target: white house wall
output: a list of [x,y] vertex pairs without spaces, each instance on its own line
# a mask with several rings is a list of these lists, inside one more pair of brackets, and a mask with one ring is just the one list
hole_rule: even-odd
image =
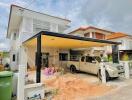
[[57,27],[61,25],[59,25],[57,24],[52,22],[51,24],[47,19],[47,21],[43,21],[39,20],[26,17],[23,17],[23,21],[22,19],[20,30],[22,30],[20,32],[21,36],[20,36],[22,41],[24,41],[34,35],[40,32],[41,31],[45,31],[58,32],[62,32],[60,33],[65,32],[63,31],[67,28],[65,27],[67,26],[63,25],[60,26],[62,27]]
[[21,31],[20,32],[20,39],[22,42],[29,38],[33,35],[33,19],[27,17],[23,17],[21,24],[21,27],[19,27]]
[[[69,25],[70,21],[60,18],[52,16],[45,14],[39,13],[29,10],[24,9],[20,7],[14,6],[13,5],[10,20],[10,21],[8,33],[8,38],[12,39],[11,40],[11,48],[10,53],[11,63],[11,67],[15,67],[18,68],[19,63],[21,59],[18,59],[21,53],[21,51],[19,51],[20,47],[24,41],[41,31],[45,31],[43,29],[47,28],[47,31],[58,32],[62,32],[66,29],[68,28],[68,23]],[[50,58],[51,63],[59,64],[57,63],[59,63],[58,59],[59,61],[58,53],[55,57],[57,50],[58,49],[44,49],[45,52],[51,52],[52,55],[54,55],[54,59],[52,59],[53,57]],[[33,49],[29,48],[27,51],[29,56],[31,60],[30,62],[31,66],[34,66],[35,64],[35,48]],[[13,62],[12,59],[12,55],[15,54],[16,54],[17,59],[16,62]],[[18,35],[17,39],[15,40],[13,40],[13,37],[14,33],[17,33]],[[25,50],[24,52],[26,52]]]
[[[60,63],[59,58],[59,53],[68,53],[69,56],[69,50],[60,50],[56,48],[42,48],[41,52],[44,53],[49,53],[49,66],[51,66],[53,64],[58,67],[61,66],[60,64],[63,64],[61,65],[66,64],[65,62]],[[35,68],[35,59],[36,47],[26,47],[26,50],[28,62],[29,66],[33,68],[34,66]]]
[[132,50],[132,39],[131,39],[128,37],[124,37],[122,38],[112,39],[112,41],[119,42],[123,43],[120,45],[119,46],[119,50]]
[[24,10],[23,15],[27,17],[27,16],[31,18],[36,19],[43,21],[47,21],[51,23],[57,23],[55,24],[65,25],[69,24],[69,21],[67,21],[63,19],[52,16],[46,14],[38,13],[32,11]]

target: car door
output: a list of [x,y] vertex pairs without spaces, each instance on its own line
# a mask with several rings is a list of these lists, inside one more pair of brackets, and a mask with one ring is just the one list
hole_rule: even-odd
[[83,56],[81,59],[80,66],[80,70],[86,72],[90,72],[89,66],[87,61],[86,63],[86,56]]
[[90,56],[86,56],[86,62],[88,63],[86,63],[89,69],[89,72],[93,74],[97,74],[99,66],[98,67],[98,63],[95,58]]
[[80,68],[79,66],[80,71],[82,71],[86,72],[85,65],[86,67],[86,57],[84,56],[82,56],[80,60]]

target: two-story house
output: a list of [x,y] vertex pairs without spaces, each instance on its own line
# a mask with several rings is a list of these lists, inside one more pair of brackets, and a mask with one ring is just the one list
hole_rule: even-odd
[[[70,34],[82,37],[93,38],[97,39],[106,40],[106,37],[109,35],[113,34],[114,32],[103,29],[98,28],[90,26],[86,27],[81,27],[70,32],[69,34]],[[89,48],[85,49],[87,48],[83,49],[84,48],[80,49],[73,50],[75,51],[82,51],[82,52],[87,54],[89,52],[91,54],[97,55],[96,54],[98,55],[103,54],[104,54],[106,47],[91,47]]]
[[[121,42],[123,44],[119,45],[118,50],[119,48],[119,56],[120,60],[128,60],[126,59],[131,60],[132,60],[132,36],[125,33],[118,32],[107,36],[106,39],[109,40],[117,42]],[[110,48],[106,50],[110,53],[111,53],[110,49],[111,47],[108,47]]]
[[[20,59],[20,52],[19,50],[22,43],[23,42],[27,39],[41,31],[46,31],[63,33],[63,31],[67,29],[69,26],[70,20],[65,19],[57,17],[42,13],[30,10],[19,6],[13,5],[11,5],[10,13],[9,18],[8,28],[7,33],[7,39],[8,37],[11,41],[10,46],[11,44],[10,54],[10,58],[11,62],[10,65],[13,70],[17,70],[18,68],[19,63]],[[64,50],[46,48],[44,53],[42,50],[42,62],[43,66],[50,66],[48,65],[52,63],[48,63],[51,62],[53,63],[51,64],[57,64],[59,57],[57,56],[60,56],[60,59],[64,59],[64,57],[67,57],[67,51],[62,51]],[[36,49],[35,47],[24,47],[24,51],[26,52],[28,56],[25,57],[23,54],[23,59],[27,59],[28,61],[28,66],[33,67],[31,66],[35,66],[35,53],[34,53]],[[59,53],[61,54],[58,54]],[[45,62],[47,63],[44,63]]]

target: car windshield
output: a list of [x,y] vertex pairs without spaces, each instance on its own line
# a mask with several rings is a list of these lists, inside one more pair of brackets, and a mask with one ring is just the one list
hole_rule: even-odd
[[93,57],[99,62],[101,62],[101,58],[97,56]]

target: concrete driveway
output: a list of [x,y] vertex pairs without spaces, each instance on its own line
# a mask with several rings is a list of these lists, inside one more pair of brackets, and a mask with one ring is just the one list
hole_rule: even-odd
[[[123,87],[128,85],[132,78],[131,76],[131,79],[127,80],[129,79],[125,79],[124,75],[122,75],[118,78],[114,79],[111,79],[105,84],[110,85],[115,85],[119,87]],[[77,74],[75,75],[81,78],[85,79],[85,80],[90,82],[92,83],[96,82],[94,83],[101,82],[96,75],[93,75],[88,73],[80,72],[79,72],[74,74]]]
[[89,98],[85,99],[88,100],[132,100],[132,82],[127,86],[123,87],[115,91],[111,92],[111,93],[101,97]]
[[[123,75],[117,79],[113,79],[106,83],[106,85],[110,85],[117,86],[117,88],[107,94],[103,95],[105,96],[95,97],[90,97],[83,100],[132,100],[132,78],[130,79],[125,79]],[[99,82],[99,78],[98,80],[97,76],[95,76],[85,73],[77,73],[76,75],[79,77],[83,78],[92,83],[93,81],[94,83],[97,82],[95,83]]]

